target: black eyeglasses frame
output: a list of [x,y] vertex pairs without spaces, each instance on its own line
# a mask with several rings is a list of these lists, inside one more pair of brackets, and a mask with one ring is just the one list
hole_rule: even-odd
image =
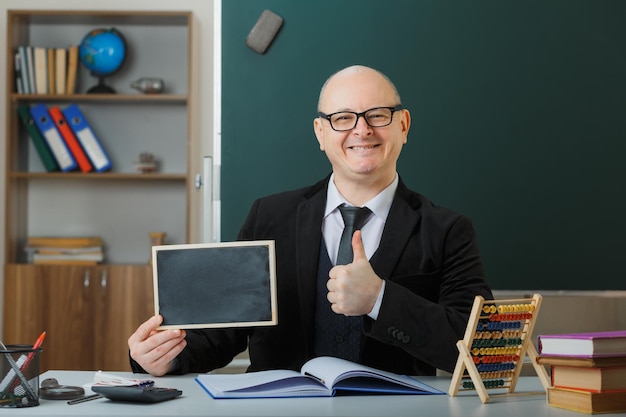
[[[384,127],[389,126],[393,121],[393,117],[394,113],[398,111],[403,109],[402,103],[392,107],[388,107],[382,106],[369,109],[360,113],[347,111],[341,111],[328,114],[322,112],[318,112],[318,116],[328,121],[332,129],[336,131],[341,132],[348,131],[354,129],[358,123],[359,118],[363,117],[366,122],[369,126],[373,128]],[[388,124],[380,126],[372,126],[369,122],[365,115],[367,113],[374,110],[378,110],[379,109],[387,109],[391,110],[391,116]],[[331,117],[335,115],[342,113],[348,113],[356,115],[356,118],[354,126],[348,129],[336,129],[333,125],[331,121]]]

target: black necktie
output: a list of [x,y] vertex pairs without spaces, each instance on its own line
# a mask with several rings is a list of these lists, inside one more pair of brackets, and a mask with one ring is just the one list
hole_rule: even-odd
[[371,211],[366,207],[341,206],[339,208],[344,221],[344,230],[341,237],[337,258],[336,265],[345,265],[350,263],[353,261],[352,236],[355,231],[361,229],[371,213]]

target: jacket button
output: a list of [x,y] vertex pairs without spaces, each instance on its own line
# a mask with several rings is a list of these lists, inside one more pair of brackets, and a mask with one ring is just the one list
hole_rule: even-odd
[[405,344],[408,344],[409,343],[411,338],[409,337],[411,336],[405,336],[402,338],[402,342]]
[[402,340],[403,336],[404,338],[404,333],[402,331],[398,331],[396,335],[394,335],[398,340]]

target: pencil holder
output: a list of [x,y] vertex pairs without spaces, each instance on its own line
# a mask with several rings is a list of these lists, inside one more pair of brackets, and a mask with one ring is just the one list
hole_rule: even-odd
[[9,407],[13,408],[30,407],[39,405],[39,355],[42,349],[40,348],[34,349],[28,345],[9,345],[4,349],[0,349],[0,407]]

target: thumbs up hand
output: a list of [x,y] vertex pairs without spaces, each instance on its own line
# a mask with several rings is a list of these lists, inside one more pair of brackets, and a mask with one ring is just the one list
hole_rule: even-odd
[[361,231],[357,230],[353,235],[352,242],[354,257],[352,263],[347,265],[337,265],[330,270],[327,286],[328,292],[327,297],[332,309],[335,313],[350,316],[367,315],[373,308],[382,285],[382,279],[377,276],[367,258],[362,241]]

